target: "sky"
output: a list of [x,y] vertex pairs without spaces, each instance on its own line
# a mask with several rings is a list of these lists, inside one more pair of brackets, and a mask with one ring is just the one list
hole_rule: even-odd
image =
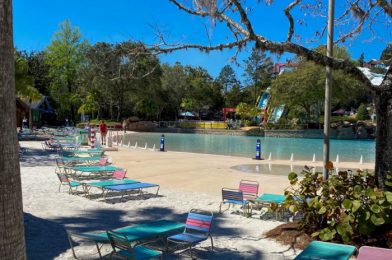
[[[215,44],[228,41],[230,35],[226,26],[218,23],[213,24],[211,20],[192,16],[181,11],[167,0],[54,0],[14,0],[14,44],[19,50],[34,51],[43,50],[49,45],[54,33],[59,30],[59,24],[68,18],[73,25],[79,28],[84,38],[92,44],[103,41],[112,43],[130,40],[140,40],[148,44],[153,44],[159,42],[156,36],[158,31],[163,32],[167,41],[173,43],[186,43]],[[243,60],[249,57],[251,46],[249,46],[238,54],[237,59],[239,65],[232,63],[232,58],[236,53],[232,49],[220,52],[202,53],[196,50],[179,51],[174,53],[160,56],[160,60],[165,63],[173,64],[178,61],[184,65],[200,66],[204,68],[214,77],[218,76],[221,69],[226,65],[231,64],[239,79],[243,80]],[[263,4],[253,4],[258,1],[245,1],[252,9],[249,16],[253,23],[256,32],[277,41],[284,41],[287,33],[288,23],[282,10],[290,1],[280,0],[271,6]],[[366,60],[379,58],[382,51],[388,43],[392,41],[390,24],[386,24],[385,18],[379,17],[374,26],[377,37],[369,41],[372,36],[369,31],[364,31],[362,36],[345,43],[353,58],[358,58],[363,51]],[[303,37],[296,39],[308,47],[313,47],[326,42],[325,37],[316,43],[307,41],[312,37],[315,30],[321,30],[325,23],[325,18],[314,17],[298,8],[293,11],[297,21],[304,19],[305,23],[295,29]],[[275,55],[271,56],[275,62],[284,62],[292,56],[285,54],[279,56]],[[337,0],[337,12],[342,9]],[[350,23],[344,26],[349,27]]]

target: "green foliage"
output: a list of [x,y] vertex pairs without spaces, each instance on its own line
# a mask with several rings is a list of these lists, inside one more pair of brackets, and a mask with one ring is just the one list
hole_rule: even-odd
[[239,87],[240,82],[237,80],[236,75],[233,69],[230,65],[225,65],[220,72],[218,78],[217,76],[216,82],[222,85],[225,96],[227,93],[233,89],[233,87],[238,85]]
[[388,43],[387,47],[384,49],[380,57],[380,60],[384,62],[385,64],[388,60],[389,62],[392,58],[392,43]]
[[60,25],[60,30],[54,34],[54,36],[50,44],[46,50],[47,59],[46,60],[49,67],[49,74],[52,80],[50,87],[50,91],[51,95],[55,100],[59,106],[57,111],[64,116],[71,115],[72,121],[75,121],[76,109],[80,101],[78,98],[77,90],[78,82],[78,74],[83,64],[85,51],[88,45],[87,41],[83,40],[78,28],[72,26],[68,19]]
[[240,103],[236,108],[236,114],[242,118],[240,119],[251,119],[255,117],[259,114],[259,111],[255,106],[247,104],[248,103]]
[[[350,171],[342,171],[335,175],[331,175],[327,181],[323,181],[322,173],[317,172],[313,172],[311,168],[305,167],[300,177],[295,173],[290,173],[288,178],[292,187],[285,192],[286,198],[285,207],[295,214],[299,214],[301,218],[299,221],[300,227],[313,236],[325,241],[335,241],[350,242],[354,240],[358,242],[363,242],[369,239],[382,239],[381,233],[387,225],[392,224],[392,192],[387,191],[383,191],[376,187],[376,179],[374,173],[363,171],[352,172]],[[392,181],[392,175],[388,175],[387,180]]]
[[244,61],[245,65],[245,71],[244,75],[246,78],[247,84],[253,89],[252,92],[253,99],[252,102],[256,105],[257,98],[260,94],[261,90],[267,88],[270,84],[271,80],[273,76],[273,62],[271,58],[267,56],[265,52],[253,46],[250,57]]
[[[316,123],[322,114],[325,88],[325,67],[317,65],[312,62],[304,61],[300,60],[297,68],[290,72],[286,72],[280,75],[272,82],[271,89],[272,104],[277,105],[284,104],[291,108],[302,108],[305,113],[304,121],[308,121],[312,118],[316,118]],[[351,106],[352,103],[365,98],[366,92],[363,84],[349,77],[343,71],[334,71],[332,102],[333,106]],[[337,47],[334,50],[334,57],[343,59],[350,60],[349,54],[345,48]],[[315,50],[322,51],[324,47],[322,46]]]
[[358,65],[361,67],[363,67],[365,62],[365,58],[364,53],[361,53],[360,57],[358,59]]
[[370,118],[369,113],[365,105],[362,103],[359,107],[356,115],[356,119],[359,120],[369,120]]

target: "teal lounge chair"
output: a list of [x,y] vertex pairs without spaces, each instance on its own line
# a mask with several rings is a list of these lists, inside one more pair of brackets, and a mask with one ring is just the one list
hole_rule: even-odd
[[[155,240],[158,239],[165,239],[172,234],[179,232],[184,229],[185,225],[177,222],[165,220],[160,220],[158,221],[150,222],[136,225],[132,225],[112,230],[117,233],[125,236],[129,242],[133,243],[137,243]],[[96,232],[74,233],[67,232],[73,256],[77,259],[76,253],[74,249],[74,239],[87,241],[94,242],[98,251],[100,258],[102,257],[100,250],[100,245],[110,243],[110,240],[108,236],[107,231],[100,231]]]
[[348,260],[356,251],[356,247],[350,245],[331,243],[330,242],[312,241],[294,260],[308,260],[312,259],[323,260]]
[[60,183],[59,187],[59,191],[60,193],[61,186],[68,186],[69,188],[68,192],[70,193],[68,194],[74,194],[75,191],[76,193],[77,188],[81,186],[81,183],[74,181],[70,181],[67,175],[63,173],[58,172],[56,173],[59,179]]
[[106,231],[111,244],[113,250],[110,255],[110,260],[112,257],[112,255],[116,255],[130,259],[140,260],[144,259],[161,258],[162,260],[162,253],[158,251],[150,249],[146,247],[142,246],[138,246],[132,247],[131,243],[125,235],[112,231]]
[[250,210],[251,215],[254,208],[259,208],[264,207],[271,208],[272,205],[275,204],[279,207],[276,211],[276,218],[277,220],[279,216],[279,212],[283,217],[284,207],[283,209],[282,205],[286,198],[284,195],[278,194],[265,193],[254,199],[249,200]]

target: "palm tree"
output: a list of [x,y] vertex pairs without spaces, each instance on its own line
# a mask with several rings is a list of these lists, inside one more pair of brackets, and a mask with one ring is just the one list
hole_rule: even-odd
[[12,0],[0,0],[0,74],[0,100],[2,111],[0,118],[0,144],[3,149],[0,149],[0,158],[1,162],[0,173],[0,259],[26,259],[23,218],[23,210],[18,149],[18,145],[16,131],[16,116],[15,88],[13,46],[12,9]]
[[17,95],[21,97],[22,99],[27,101],[29,109],[29,128],[32,129],[32,103],[37,100],[41,99],[42,97],[41,93],[33,86],[33,79],[28,74],[28,67],[26,59],[19,52],[15,51],[15,83],[16,91]]

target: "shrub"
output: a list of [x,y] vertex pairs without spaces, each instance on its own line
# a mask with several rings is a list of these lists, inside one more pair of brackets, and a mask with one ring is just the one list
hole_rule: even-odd
[[[331,175],[327,181],[323,181],[322,173],[317,172],[313,173],[311,168],[305,167],[302,173],[303,177],[301,180],[296,173],[290,173],[289,178],[291,185],[291,189],[285,192],[286,198],[285,207],[289,209],[293,214],[298,214],[302,217],[299,221],[300,227],[307,233],[324,241],[363,242],[371,240],[383,240],[382,232],[392,223],[392,192],[381,190],[375,186],[376,180],[374,174],[366,171],[358,171],[354,173],[350,171],[342,171],[335,175]],[[388,175],[386,185],[391,186],[392,176]]]
[[359,120],[369,120],[370,118],[369,114],[365,105],[363,104],[361,104],[358,109],[358,111],[356,115],[356,119]]

